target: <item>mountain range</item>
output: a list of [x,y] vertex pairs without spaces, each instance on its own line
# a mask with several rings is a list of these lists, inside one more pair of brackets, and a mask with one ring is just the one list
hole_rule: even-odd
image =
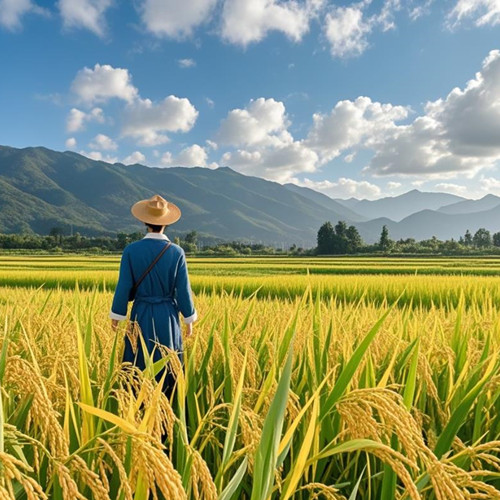
[[493,232],[500,231],[500,198],[490,194],[479,200],[471,200],[444,193],[427,193],[414,190],[399,196],[374,200],[335,200],[314,190],[290,184],[282,184],[238,173],[228,167],[213,169],[194,167],[153,168],[142,165],[111,164],[93,160],[73,152],[57,152],[41,147],[18,149],[0,145],[0,233],[30,232],[46,234],[54,227],[60,227],[67,233],[73,231],[88,235],[111,235],[121,231],[130,232],[145,229],[131,214],[130,206],[136,201],[158,193],[181,207],[182,217],[168,232],[173,235],[195,230],[204,238],[215,240],[242,240],[277,245],[295,244],[306,247],[314,247],[318,229],[327,219],[334,224],[340,219],[355,225],[366,242],[377,241],[383,225],[387,225],[392,239],[413,237],[418,240],[435,236],[441,239],[458,238],[468,229],[472,232],[483,226]]

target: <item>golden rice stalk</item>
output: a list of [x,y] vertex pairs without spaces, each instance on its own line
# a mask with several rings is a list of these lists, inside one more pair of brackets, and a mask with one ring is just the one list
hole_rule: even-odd
[[194,497],[197,500],[217,500],[218,496],[216,487],[209,469],[206,463],[201,456],[199,452],[191,447],[189,447],[189,452],[191,453],[192,459],[191,471],[192,475],[191,483]]
[[320,483],[315,482],[304,485],[295,491],[307,490],[311,491],[310,500],[316,500],[322,498],[329,500],[346,500],[346,497],[340,494],[336,488]]
[[55,409],[45,390],[45,380],[36,371],[28,361],[18,356],[12,356],[8,358],[4,381],[4,384],[7,389],[19,394],[28,395],[32,395],[33,397],[26,424],[28,429],[31,425],[41,433],[40,441],[47,442],[52,455],[56,457],[65,457],[69,454],[68,443],[59,419],[60,415]]
[[118,494],[123,494],[124,500],[133,500],[133,492],[128,478],[127,473],[123,465],[123,458],[120,458],[107,441],[101,438],[96,439],[106,453],[111,459],[117,470],[120,480],[120,489],[118,490]]
[[133,486],[135,486],[139,475],[145,480],[148,488],[155,496],[157,487],[166,498],[174,500],[187,500],[187,496],[182,484],[182,480],[180,475],[175,469],[163,449],[159,448],[154,442],[150,442],[139,437],[133,436],[133,444],[132,461],[133,469],[131,475],[131,481]]
[[0,452],[0,498],[4,498],[10,500],[17,500],[14,492],[13,481],[19,482],[26,494],[28,500],[48,500],[48,498],[39,484],[33,479],[25,474],[30,472],[29,467],[25,465],[22,461],[4,452]]
[[91,490],[93,496],[93,500],[111,500],[109,494],[109,488],[105,487],[99,475],[89,469],[84,460],[79,455],[74,455],[71,459],[70,466],[72,471],[76,472],[81,481]]

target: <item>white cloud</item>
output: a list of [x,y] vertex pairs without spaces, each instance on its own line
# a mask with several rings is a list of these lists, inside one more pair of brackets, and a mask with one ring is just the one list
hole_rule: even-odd
[[500,195],[500,179],[492,177],[482,177],[480,180],[480,185],[483,190],[487,193],[491,193],[495,194]]
[[179,154],[176,160],[176,164],[180,166],[184,166],[188,167],[195,166],[206,166],[208,156],[206,150],[202,147],[196,144],[193,145],[182,150]]
[[93,141],[89,144],[89,148],[97,150],[117,150],[118,146],[111,138],[103,134],[99,134],[94,137]]
[[222,22],[221,33],[223,38],[232,43],[245,46],[253,42],[257,42],[263,39],[269,31],[280,31],[294,41],[300,41],[309,28],[309,22],[324,2],[316,0],[307,0],[301,3],[291,0],[286,1],[268,0],[225,0],[222,12]]
[[245,150],[238,150],[234,152],[227,152],[223,154],[221,161],[222,165],[227,165],[247,175],[254,175],[281,182],[290,182],[295,174],[306,172],[315,172],[318,158],[315,152],[305,146],[300,142],[292,142],[292,143],[270,148],[262,148],[258,150],[249,151]]
[[125,111],[122,133],[125,136],[130,136],[138,139],[139,144],[146,146],[154,146],[168,142],[168,138],[163,132],[188,132],[194,125],[198,116],[198,112],[188,99],[170,95],[157,104],[148,99],[139,99],[128,106]]
[[467,194],[468,190],[468,187],[462,185],[458,185],[453,183],[439,183],[434,186],[436,190],[440,191],[454,194],[463,196],[461,195]]
[[83,28],[89,30],[100,37],[104,36],[106,29],[106,22],[104,17],[105,11],[113,4],[112,0],[59,0],[58,5],[64,24],[65,28]]
[[77,143],[76,139],[73,137],[69,137],[65,142],[65,147],[68,149],[73,149],[76,147]]
[[126,165],[130,165],[139,163],[143,164],[146,162],[146,158],[144,154],[139,151],[134,151],[133,153],[126,157],[122,162]]
[[207,97],[206,96],[205,100],[209,108],[213,109],[215,105],[215,102],[211,99]]
[[227,116],[222,122],[218,133],[218,137],[221,143],[235,146],[266,145],[290,143],[292,140],[286,129],[289,124],[286,115],[285,107],[283,103],[272,99],[259,98],[255,100],[251,100],[249,106],[244,109],[234,109],[229,112]]
[[399,188],[403,185],[402,184],[401,182],[391,181],[387,183],[387,188],[390,190],[394,190]]
[[416,7],[410,4],[410,8],[409,15],[411,20],[414,21],[425,15],[429,14],[431,5],[435,0],[427,0],[423,1],[419,0],[413,0],[417,3]]
[[344,57],[361,55],[368,46],[367,34],[371,32],[371,26],[363,18],[363,10],[358,7],[338,7],[325,17],[325,35],[330,44],[330,48],[331,52],[334,57]]
[[367,181],[358,181],[348,178],[342,177],[333,182],[328,180],[319,181],[315,181],[305,178],[304,181],[295,181],[296,184],[320,191],[333,198],[341,198],[343,199],[353,197],[360,199],[366,198],[371,199],[378,198],[381,194],[381,190],[378,186]]
[[166,152],[161,156],[161,160],[160,161],[162,165],[168,166],[173,164],[173,157],[171,153],[170,152]]
[[206,141],[205,141],[209,149],[215,150],[214,151],[218,149],[218,144],[215,142],[207,139]]
[[407,118],[409,110],[405,107],[373,102],[367,97],[359,97],[354,101],[339,101],[328,115],[317,113],[313,115],[313,125],[309,133],[306,143],[320,155],[321,161],[325,163],[340,155],[342,151],[357,146],[369,147],[372,143],[386,136],[387,132],[397,127],[394,122]]
[[93,69],[85,67],[79,71],[72,83],[71,88],[76,95],[79,101],[87,104],[91,104],[97,102],[105,102],[112,98],[118,98],[126,101],[131,102],[138,97],[138,90],[131,84],[131,76],[127,69],[119,68],[114,68],[109,65],[104,65],[96,64]]
[[344,157],[344,161],[347,163],[352,163],[352,162],[355,158],[356,154],[354,153],[350,153],[352,154],[349,154]]
[[192,59],[186,58],[188,59],[179,59],[177,62],[180,68],[184,68],[182,69],[194,67],[196,66],[196,61]]
[[139,7],[141,14],[142,21],[148,30],[157,36],[163,36],[173,38],[180,38],[189,37],[197,26],[209,21],[213,10],[217,3],[217,0],[143,0]]
[[490,25],[494,26],[500,23],[500,0],[458,0],[453,9],[449,12],[448,17],[449,26],[452,27],[456,26],[466,19],[472,19],[476,26]]
[[375,154],[365,171],[378,175],[398,174],[403,175],[424,175],[430,178],[447,178],[455,176],[459,171],[463,175],[472,176],[481,169],[492,168],[500,159],[500,51],[496,50],[490,53],[483,63],[482,69],[473,80],[468,82],[464,89],[456,88],[451,91],[446,98],[428,103],[425,108],[425,114],[416,118],[411,124],[398,126],[388,130],[384,137],[374,140],[372,144]]
[[66,126],[67,132],[77,132],[84,129],[86,123],[88,122],[95,121],[99,123],[104,123],[104,117],[103,110],[97,107],[92,109],[89,113],[84,112],[76,108],[72,108],[69,113],[67,119]]
[[28,13],[47,14],[46,10],[41,8],[30,0],[0,0],[0,25],[10,30],[17,30],[22,27],[21,18]]
[[85,156],[90,159],[98,161],[102,161],[113,164],[117,162],[118,158],[113,156],[107,155],[103,155],[102,152],[96,151],[92,151],[88,152],[84,151],[80,151],[79,153],[84,156]]
[[318,159],[317,154],[300,141],[295,141],[287,129],[290,123],[287,117],[284,103],[271,99],[260,98],[251,101],[245,109],[232,109],[222,122],[217,135],[220,143],[239,149],[235,151],[226,151],[221,158],[222,163],[247,174],[256,175],[281,182],[289,181],[297,172],[314,172]]
[[[379,29],[385,32],[395,27],[394,18],[394,13],[401,8],[401,0],[385,0],[380,11],[372,15],[366,15],[366,9],[372,4],[371,0],[364,0],[357,3],[354,3],[347,7],[341,6],[334,7],[325,15],[324,33],[326,38],[330,45],[330,50],[333,57],[346,58],[359,56],[369,47],[368,37],[375,29]],[[414,17],[418,14],[415,12]]]
[[[194,144],[185,148],[175,157],[169,152],[165,152],[162,156],[161,161],[162,165],[169,166],[196,167],[194,166],[206,167],[207,165],[208,155],[206,149],[196,144]],[[216,168],[217,164],[213,163],[207,166],[211,168]]]

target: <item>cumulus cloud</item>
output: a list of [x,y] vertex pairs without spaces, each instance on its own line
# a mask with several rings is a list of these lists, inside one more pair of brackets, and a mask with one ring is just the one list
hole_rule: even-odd
[[67,119],[66,124],[66,128],[68,132],[77,132],[85,128],[85,123],[94,121],[100,123],[104,123],[104,118],[103,109],[96,107],[87,113],[76,108],[72,108],[69,113]]
[[135,137],[143,146],[154,146],[168,142],[168,138],[163,132],[188,132],[194,125],[198,116],[198,112],[188,99],[170,95],[159,103],[155,103],[148,99],[140,99],[128,106],[125,112],[122,133],[125,136]]
[[221,34],[224,39],[232,43],[245,46],[253,42],[257,42],[263,39],[269,31],[280,31],[294,41],[300,41],[309,28],[310,19],[315,16],[324,1],[318,0],[307,0],[301,3],[291,0],[287,1],[267,0],[225,0],[222,12]]
[[[338,102],[329,114],[317,113],[313,115],[313,125],[308,135],[306,144],[320,154],[321,162],[325,163],[337,157],[345,150],[355,146],[363,146],[367,147],[385,137],[388,132],[396,128],[395,122],[406,118],[410,110],[406,107],[370,101],[369,97],[359,97],[354,101],[345,100]],[[353,158],[346,157],[347,162],[352,161]]]
[[59,0],[58,5],[64,24],[65,28],[83,28],[89,30],[100,37],[104,36],[106,29],[106,22],[104,17],[105,11],[113,4],[112,0]]
[[160,161],[162,165],[168,166],[172,165],[173,157],[171,153],[167,151],[161,157]]
[[390,190],[394,190],[399,188],[403,185],[402,184],[401,182],[391,181],[387,183],[387,188]]
[[482,169],[493,167],[500,159],[500,51],[494,50],[484,60],[481,72],[477,73],[475,78],[468,82],[464,89],[456,88],[451,91],[446,98],[428,103],[425,108],[425,114],[416,118],[412,123],[391,128],[382,139],[374,139],[372,146],[376,153],[365,171],[377,175],[423,175],[444,178],[454,176],[459,172],[470,176]]
[[356,56],[362,54],[368,46],[367,34],[371,32],[371,25],[364,20],[363,11],[360,7],[338,7],[325,17],[325,35],[330,44],[330,49],[333,56],[339,57]]
[[98,102],[105,102],[112,98],[118,98],[131,103],[138,95],[138,89],[131,84],[131,76],[127,69],[119,68],[115,68],[110,65],[104,65],[96,64],[93,69],[86,67],[78,71],[76,76],[71,85],[71,89],[79,101],[86,104],[90,104]]
[[30,0],[0,0],[0,25],[10,30],[14,31],[20,29],[22,26],[21,20],[23,16],[29,13],[46,14],[47,12]]
[[333,198],[339,198],[343,199],[353,197],[360,199],[372,199],[380,197],[381,193],[380,187],[367,181],[358,181],[348,178],[342,177],[335,181],[324,180],[322,181],[316,181],[306,178],[302,181],[295,181],[296,184],[310,188],[321,192]]
[[203,167],[207,166],[208,155],[206,149],[196,144],[190,146],[185,148],[174,158],[170,152],[165,152],[161,159],[161,163],[166,166],[172,166],[193,167],[198,166]]
[[282,182],[289,181],[297,172],[314,172],[318,159],[317,154],[301,141],[295,141],[287,129],[290,123],[287,117],[284,103],[271,99],[260,98],[251,101],[245,109],[232,109],[222,122],[217,135],[218,143],[238,149],[234,151],[227,151],[222,155],[221,162],[247,174],[260,176]]
[[366,10],[371,5],[371,0],[365,0],[346,7],[344,6],[335,6],[325,15],[324,32],[326,38],[329,43],[332,56],[342,58],[355,57],[360,55],[369,47],[368,36],[376,29],[387,31],[394,28],[394,13],[401,8],[401,0],[385,0],[380,11],[372,15],[367,15]]
[[181,166],[206,166],[208,156],[206,150],[202,147],[196,144],[193,145],[182,150],[179,154],[177,158],[177,163]]
[[107,155],[103,155],[103,153],[98,151],[92,151],[88,152],[84,151],[80,151],[79,153],[84,156],[85,156],[90,159],[98,161],[101,161],[112,164],[117,162],[118,158],[113,156]]
[[97,134],[89,145],[90,149],[101,150],[116,150],[118,147],[117,143],[107,136],[103,134]]
[[[160,102],[156,103],[148,99],[142,99],[136,87],[132,85],[132,79],[128,70],[123,68],[115,68],[109,65],[96,64],[93,69],[85,67],[79,71],[72,83],[71,88],[78,101],[85,105],[100,102],[104,103],[113,98],[117,98],[127,103],[121,117],[122,121],[122,135],[135,138],[141,146],[153,146],[167,143],[169,139],[165,132],[187,132],[193,127],[199,113],[188,99],[170,95]],[[97,107],[89,113],[73,108],[70,113],[67,126],[68,131],[73,132],[82,129],[86,121],[99,118],[93,114]]]
[[139,151],[135,151],[132,153],[123,160],[124,165],[130,165],[139,163],[143,164],[146,162],[146,158],[144,154]]
[[74,137],[70,137],[65,141],[65,145],[67,149],[73,149],[76,147],[77,143],[76,139]]
[[449,27],[455,27],[463,21],[469,19],[473,21],[476,26],[492,25],[493,26],[500,23],[500,0],[458,0],[453,8],[448,15]]
[[194,67],[196,66],[196,61],[192,59],[186,58],[188,59],[180,59],[176,62],[178,63],[179,67],[184,69]]
[[176,38],[183,38],[191,35],[196,27],[208,21],[217,3],[217,0],[185,0],[181,2],[177,0],[143,0],[139,7],[143,23],[148,30],[157,36]]
[[291,142],[291,137],[286,130],[287,126],[289,125],[284,104],[273,99],[259,98],[255,100],[251,100],[249,106],[244,109],[234,109],[229,112],[227,116],[222,122],[218,133],[218,137],[221,143],[234,146],[265,145],[281,144]]
[[254,175],[281,182],[290,182],[295,174],[299,173],[315,171],[318,158],[315,152],[306,147],[301,142],[291,142],[293,143],[283,145],[276,147],[250,151],[240,149],[234,152],[227,152],[223,154],[221,161],[222,165],[228,165],[238,171],[247,175]]

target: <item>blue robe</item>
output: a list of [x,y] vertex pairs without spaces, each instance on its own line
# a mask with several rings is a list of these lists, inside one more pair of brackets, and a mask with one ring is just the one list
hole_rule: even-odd
[[[130,321],[136,321],[142,333],[148,352],[153,354],[154,362],[162,358],[158,348],[154,349],[157,343],[177,351],[179,358],[183,363],[183,349],[181,331],[179,320],[179,311],[183,316],[186,324],[195,321],[197,316],[192,297],[185,255],[181,247],[172,243],[138,287],[130,315]],[[157,233],[148,233],[145,238],[130,244],[124,249],[121,260],[119,277],[109,317],[120,320],[126,319],[130,291],[135,283],[169,241],[165,235]],[[144,355],[140,338],[134,338],[134,330],[125,336],[124,361],[129,361],[141,369],[145,368]],[[169,373],[164,385],[166,391],[170,392],[173,380]],[[163,371],[157,377],[158,381]]]

